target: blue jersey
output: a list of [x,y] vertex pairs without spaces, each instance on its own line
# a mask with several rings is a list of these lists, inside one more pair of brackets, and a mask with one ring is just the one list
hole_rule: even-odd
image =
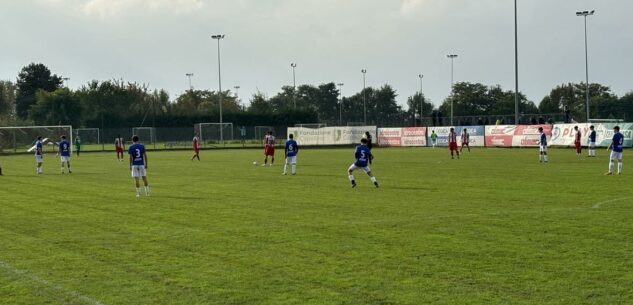
[[39,140],[36,144],[35,155],[42,155],[42,151],[43,147],[42,143]]
[[545,133],[541,133],[540,141],[540,145],[543,146],[547,146],[547,138]]
[[624,137],[620,132],[616,132],[613,137],[612,142],[613,140],[612,146],[613,144],[613,151],[616,152],[623,152]]
[[145,148],[143,144],[140,144],[136,143],[138,144],[134,144],[129,147],[128,153],[132,158],[132,165],[135,165],[140,166],[145,165],[145,161],[144,157],[145,153]]
[[298,145],[296,141],[291,139],[292,140],[288,140],[285,145],[285,152],[288,157],[293,157],[297,155],[299,149]]
[[596,142],[596,131],[594,130],[593,129],[590,133],[589,137],[589,141],[592,142]]
[[368,166],[369,159],[370,159],[372,154],[371,153],[370,149],[366,146],[362,145],[358,145],[355,150],[355,156],[356,160],[354,164],[358,167],[364,167]]
[[61,156],[66,157],[70,157],[70,143],[65,140],[64,140],[59,143],[59,152]]

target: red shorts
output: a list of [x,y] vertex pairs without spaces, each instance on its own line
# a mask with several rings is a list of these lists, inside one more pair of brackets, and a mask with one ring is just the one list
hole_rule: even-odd
[[116,147],[116,152],[119,153],[123,153],[124,152],[123,148],[119,147]]
[[456,142],[450,142],[449,145],[449,150],[458,150],[458,147]]
[[266,145],[264,150],[265,156],[274,156],[274,146],[270,145]]
[[195,155],[199,154],[199,148],[198,147],[194,147],[193,149],[195,154],[197,154]]

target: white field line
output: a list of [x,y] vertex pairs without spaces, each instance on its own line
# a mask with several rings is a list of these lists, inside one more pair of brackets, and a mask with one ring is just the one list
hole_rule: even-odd
[[106,305],[98,301],[82,294],[76,291],[67,289],[59,285],[50,282],[42,278],[32,274],[24,270],[18,269],[5,262],[0,261],[0,269],[2,269],[9,273],[13,274],[19,277],[49,288],[72,297],[77,300],[83,303],[93,305]]
[[610,203],[617,202],[625,200],[632,198],[633,197],[625,197],[623,198],[613,199],[596,203],[592,206],[593,209],[597,209],[601,207],[602,205]]

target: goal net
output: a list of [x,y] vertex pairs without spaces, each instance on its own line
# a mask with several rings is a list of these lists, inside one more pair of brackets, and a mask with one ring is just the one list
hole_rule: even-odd
[[155,144],[156,142],[156,129],[152,127],[134,127],[132,130],[132,134],[135,135],[139,136],[139,139],[141,143],[148,144]]
[[56,151],[57,147],[55,143],[59,142],[62,135],[66,136],[68,141],[72,144],[73,138],[73,131],[72,126],[21,126],[17,127],[0,127],[0,153],[20,153],[29,151],[34,144],[38,136],[41,136],[44,143],[44,149],[50,151]]
[[234,139],[233,134],[233,123],[199,123],[194,125],[194,131],[197,132],[200,139],[200,143],[205,144],[220,143],[224,141],[231,141]]
[[270,126],[255,126],[254,129],[255,139],[262,140],[268,131],[272,131],[274,135],[275,133],[276,135],[274,127]]
[[79,128],[74,130],[74,132],[75,140],[78,136],[80,139],[82,144],[101,144],[100,137],[100,132],[99,128]]

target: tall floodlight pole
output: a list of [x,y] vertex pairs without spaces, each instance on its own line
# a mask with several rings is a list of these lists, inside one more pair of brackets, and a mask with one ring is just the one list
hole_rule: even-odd
[[187,78],[188,76],[189,83],[189,87],[192,92],[193,89],[192,84],[192,80],[191,80],[194,75],[193,73],[186,73]]
[[[454,84],[454,59],[458,57],[458,55],[454,54],[450,54],[446,56],[451,60],[451,95],[452,93],[453,88]],[[453,125],[453,100],[451,97],[450,110],[450,124]]]
[[519,104],[520,100],[519,95],[519,91],[518,68],[518,23],[517,4],[517,0],[514,0],[514,9],[515,43],[515,124],[519,124]]
[[223,117],[222,108],[223,100],[222,96],[221,77],[221,66],[220,45],[220,40],[224,38],[226,36],[223,34],[221,35],[212,35],[212,39],[216,39],[217,40],[217,44],[218,52],[217,51],[218,59],[218,73],[219,79],[218,77],[219,87],[219,111],[220,117],[219,115],[220,125],[220,141],[223,145],[224,144],[223,133]]
[[342,126],[342,112],[343,102],[342,85],[343,87],[344,83],[337,83],[337,85],[339,88],[340,101],[339,102],[339,125]]
[[367,70],[366,69],[362,69],[361,71],[363,75],[363,107],[364,119],[363,124],[366,125],[367,125],[367,119],[366,100],[366,74]]
[[585,48],[586,70],[586,111],[587,121],[588,123],[590,119],[589,100],[589,79],[588,74],[589,76],[588,69],[588,53],[587,30],[587,16],[591,16],[595,14],[595,10],[591,10],[593,11],[588,11],[576,12],[576,16],[584,17],[584,21],[585,43]]
[[293,98],[294,108],[296,111],[296,70],[297,64],[293,62],[291,65],[293,73]]
[[423,126],[423,105],[424,101],[423,96],[423,79],[424,75],[423,74],[419,74],[418,76],[420,80],[420,92],[419,90],[420,98],[420,121],[421,125],[419,126]]

